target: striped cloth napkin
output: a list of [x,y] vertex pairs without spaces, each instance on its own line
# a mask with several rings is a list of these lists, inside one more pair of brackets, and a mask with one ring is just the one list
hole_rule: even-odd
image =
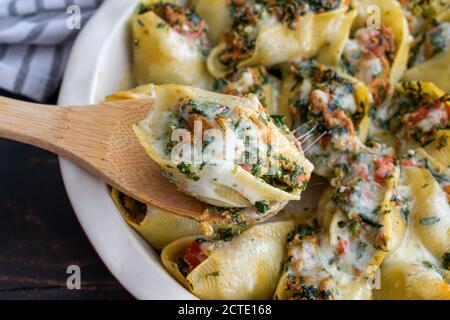
[[28,97],[38,102],[43,102],[51,96],[59,86],[70,50],[74,40],[80,30],[76,23],[78,16],[81,29],[103,0],[0,0],[0,88],[13,93]]

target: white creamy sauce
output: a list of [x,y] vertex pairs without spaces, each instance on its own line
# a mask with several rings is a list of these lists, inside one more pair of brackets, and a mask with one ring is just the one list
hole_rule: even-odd
[[312,84],[310,79],[304,79],[302,82],[300,89],[300,98],[303,100],[307,100],[312,90]]
[[317,89],[314,89],[311,95],[313,102],[315,100],[322,105],[328,105],[330,102],[330,98],[329,94],[321,90]]
[[350,63],[351,67],[356,67],[359,60],[361,56],[361,49],[359,44],[357,40],[353,39],[349,39],[346,43],[344,47],[343,53],[342,53],[346,60]]
[[368,60],[367,65],[368,63],[369,67],[367,70],[370,74],[371,77],[375,77],[381,74],[383,70],[382,67],[380,59],[376,58],[375,58]]
[[443,38],[445,43],[445,47],[448,48],[450,48],[450,22],[445,22],[441,24]]
[[447,118],[447,114],[445,109],[443,108],[438,108],[431,110],[427,115],[427,117],[418,122],[416,125],[419,128],[424,132],[428,132],[432,130],[436,125],[440,124],[441,119],[445,119]]
[[242,78],[243,80],[241,86],[239,87],[242,92],[246,88],[253,85],[253,76],[251,72],[247,71],[245,71]]

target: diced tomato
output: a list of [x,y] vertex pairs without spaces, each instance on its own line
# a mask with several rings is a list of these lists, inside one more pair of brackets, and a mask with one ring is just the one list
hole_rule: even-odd
[[417,110],[407,115],[404,120],[405,125],[409,127],[413,127],[414,126],[422,120],[426,118],[431,109],[430,108],[430,107],[426,105],[421,107]]
[[402,166],[418,166],[411,160],[402,160],[401,163]]
[[374,80],[368,84],[375,101],[376,105],[380,105],[385,98],[388,91],[389,91],[390,85],[389,73],[390,67],[389,63],[386,58],[380,57],[379,59],[382,64],[384,71],[382,75],[376,76]]
[[186,263],[188,263],[190,268],[193,269],[196,267],[205,260],[206,260],[207,256],[203,251],[200,244],[196,241],[194,241],[191,245],[191,246],[187,248],[182,258]]
[[310,177],[310,175],[302,174],[301,174],[297,177],[297,181],[301,182],[305,182],[309,181]]
[[247,165],[242,163],[241,163],[238,165],[246,171],[249,172],[253,171],[252,170],[252,166]]
[[347,248],[349,244],[350,243],[346,240],[342,239],[340,240],[339,241],[337,247],[338,252],[340,255],[344,255],[346,252]]
[[189,36],[193,38],[201,38],[203,36],[203,32],[201,31],[193,31],[189,33]]
[[448,184],[443,187],[444,192],[446,192],[447,196],[447,198],[450,204],[450,184]]
[[450,118],[450,103],[445,103],[445,109],[447,114],[447,118]]
[[390,156],[386,156],[376,159],[375,162],[376,170],[374,176],[376,182],[380,184],[384,183],[386,177],[392,172],[394,160],[394,157]]
[[445,188],[443,188],[446,193],[450,194],[450,184],[448,184],[443,187]]
[[389,164],[393,164],[395,160],[395,158],[393,156],[387,155],[383,157],[385,163]]
[[382,25],[380,29],[361,29],[357,31],[356,36],[358,40],[367,50],[371,52],[378,57],[382,57],[384,56],[390,60],[392,59],[393,54],[396,50],[396,47],[394,39],[392,35],[392,30],[387,27]]

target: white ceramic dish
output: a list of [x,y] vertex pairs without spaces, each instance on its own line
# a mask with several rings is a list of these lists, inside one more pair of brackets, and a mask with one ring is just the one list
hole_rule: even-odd
[[[60,166],[66,189],[75,212],[83,228],[94,247],[110,271],[133,296],[140,299],[194,299],[195,297],[186,290],[166,272],[160,261],[159,255],[136,234],[124,221],[109,196],[105,183],[91,175],[68,160],[60,159]],[[62,105],[71,105],[95,103],[101,100],[107,95],[127,86],[126,78],[130,74],[129,39],[128,21],[139,0],[107,0],[83,29],[76,41],[68,62],[58,102]]]
[[[128,226],[111,200],[104,182],[94,177],[68,160],[60,159],[61,171],[66,189],[75,212],[86,234],[103,261],[112,273],[132,295],[140,299],[197,299],[167,273],[162,265],[158,254]],[[119,90],[128,88],[131,71],[128,22],[139,0],[106,0],[84,28],[78,37],[70,55],[58,101],[60,105],[78,105],[94,103],[103,100],[105,96]],[[301,206],[296,202],[291,202],[286,211],[297,214],[300,208],[313,208],[322,189],[320,182],[313,182],[302,197]],[[178,0],[181,4],[186,1]]]

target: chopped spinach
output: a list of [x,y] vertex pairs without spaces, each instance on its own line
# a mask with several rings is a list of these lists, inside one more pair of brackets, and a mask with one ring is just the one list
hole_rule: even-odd
[[256,210],[260,213],[265,213],[270,210],[270,205],[268,201],[264,200],[263,201],[259,201],[255,202],[254,207],[255,205]]

